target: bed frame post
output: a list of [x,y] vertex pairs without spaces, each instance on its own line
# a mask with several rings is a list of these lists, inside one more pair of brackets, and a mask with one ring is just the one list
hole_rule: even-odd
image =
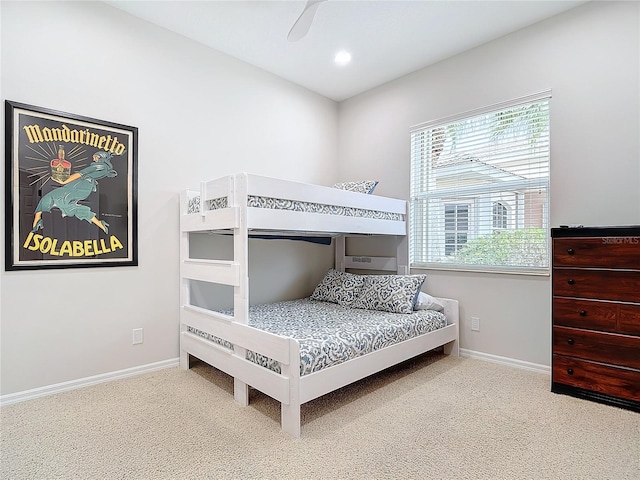
[[399,242],[397,246],[396,256],[397,274],[401,275],[405,275],[410,274],[409,253],[409,246],[408,242],[409,234],[409,223],[408,219],[409,209],[409,204],[410,203],[406,202],[405,215],[406,222],[405,223],[405,235],[399,238]]
[[[189,290],[191,282],[180,275],[180,309],[179,316],[181,316],[183,307],[190,301],[190,294]],[[184,261],[189,258],[189,233],[181,230],[180,237],[180,269]],[[180,216],[187,214],[189,201],[188,195],[188,191],[183,191],[180,196]],[[181,368],[186,370],[189,369],[189,355],[187,351],[180,348],[180,359],[179,364]],[[185,328],[180,320],[180,333],[181,337]]]
[[335,244],[335,255],[334,253],[335,260],[335,264],[334,266],[335,270],[343,272],[345,271],[345,266],[346,238],[343,234],[334,238]]
[[[240,216],[238,227],[233,229],[234,249],[234,262],[240,266],[239,285],[234,287],[234,322],[246,325],[248,321],[249,300],[248,295],[249,286],[248,269],[248,231],[246,213],[247,202],[248,178],[246,174],[238,174],[230,177],[228,204],[239,207]],[[247,406],[249,402],[248,384],[234,377],[234,400],[242,406]],[[246,358],[246,349],[234,345],[234,354],[242,358]]]
[[289,393],[288,394],[289,399],[288,403],[281,402],[281,427],[284,432],[295,438],[299,438],[301,433],[301,424],[300,379],[300,347],[298,341],[294,339],[290,339],[289,344],[289,359],[287,365],[281,364],[281,373],[288,378]]
[[448,325],[455,325],[455,340],[444,345],[444,354],[459,357],[459,304],[458,300],[441,298],[441,301],[444,307],[444,313],[447,318]]

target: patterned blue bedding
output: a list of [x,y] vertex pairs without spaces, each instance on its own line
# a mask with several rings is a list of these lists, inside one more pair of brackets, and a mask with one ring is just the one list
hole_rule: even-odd
[[[430,310],[419,310],[409,314],[392,313],[346,307],[337,304],[307,299],[279,302],[271,304],[251,306],[249,313],[249,325],[279,335],[295,338],[299,341],[301,358],[300,375],[306,375],[405,340],[446,326],[447,322],[443,313]],[[280,373],[279,363],[256,353],[248,351],[247,359]],[[188,330],[227,348],[233,348],[230,343],[219,338],[189,327]],[[232,315],[233,311],[224,311],[228,315]]]
[[[367,209],[330,205],[298,201],[287,200],[268,197],[248,196],[247,201],[248,207],[296,211],[310,213],[318,213],[331,215],[357,217],[380,219],[386,220],[401,221],[404,219],[404,215],[397,213],[376,211]],[[223,208],[227,208],[228,204],[226,196],[208,201],[208,209],[213,210]],[[189,199],[188,209],[187,214],[198,213],[200,209],[200,196]]]

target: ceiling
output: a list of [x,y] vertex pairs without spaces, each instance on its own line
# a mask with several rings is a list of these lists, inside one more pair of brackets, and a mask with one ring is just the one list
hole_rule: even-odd
[[[306,36],[297,42],[287,41],[287,34],[305,7],[306,0],[271,1],[226,0],[222,1],[136,1],[115,0],[104,2],[131,14],[249,63],[336,101],[341,101],[397,78],[587,2],[575,0],[447,1],[425,0],[328,0],[319,4],[312,24]],[[349,65],[337,66],[332,59],[338,50],[347,50],[353,55]]]

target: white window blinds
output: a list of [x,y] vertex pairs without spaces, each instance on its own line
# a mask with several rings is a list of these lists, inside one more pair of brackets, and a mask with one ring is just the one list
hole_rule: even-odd
[[550,121],[549,114],[550,92],[414,127],[411,132],[411,190],[410,251],[412,266],[421,266],[486,270],[548,272],[548,205],[550,142],[549,133]]

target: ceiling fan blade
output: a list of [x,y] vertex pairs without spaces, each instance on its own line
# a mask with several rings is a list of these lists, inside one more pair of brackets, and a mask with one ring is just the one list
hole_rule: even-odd
[[319,4],[328,0],[308,0],[304,9],[292,27],[288,34],[287,39],[292,42],[302,39],[308,32],[315,16],[315,14]]

